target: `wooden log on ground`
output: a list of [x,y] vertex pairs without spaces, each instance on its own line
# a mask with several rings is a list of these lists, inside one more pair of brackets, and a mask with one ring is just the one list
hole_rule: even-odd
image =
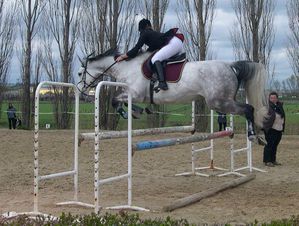
[[190,205],[199,201],[205,198],[210,197],[222,191],[236,187],[242,184],[252,180],[256,177],[255,174],[250,174],[250,175],[240,178],[234,180],[229,182],[224,183],[218,187],[212,188],[205,191],[200,192],[177,200],[170,204],[163,207],[161,211],[168,212],[173,211],[173,210]]

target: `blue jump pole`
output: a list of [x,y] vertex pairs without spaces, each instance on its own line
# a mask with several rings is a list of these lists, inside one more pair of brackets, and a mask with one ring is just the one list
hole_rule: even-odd
[[210,133],[212,134],[196,135],[186,137],[176,138],[164,139],[152,141],[142,141],[137,143],[133,145],[133,150],[136,151],[140,151],[157,148],[169,146],[178,145],[188,143],[203,141],[208,140],[215,139],[228,136],[233,136],[233,131],[219,131],[221,132]]

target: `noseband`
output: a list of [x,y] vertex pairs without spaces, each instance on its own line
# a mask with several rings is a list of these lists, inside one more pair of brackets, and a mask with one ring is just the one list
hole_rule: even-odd
[[[78,81],[77,87],[78,85],[78,84],[83,83],[83,84],[84,92],[82,89],[81,93],[85,94],[84,93],[85,90],[86,92],[87,89],[96,87],[100,78],[102,78],[110,68],[111,68],[117,63],[116,61],[107,68],[100,74],[96,77],[90,74],[87,69],[87,63],[89,59],[89,55],[86,59],[85,63],[82,62],[82,65],[81,65],[84,69],[81,81],[79,83]],[[93,78],[93,81],[89,84],[86,83],[86,74]]]

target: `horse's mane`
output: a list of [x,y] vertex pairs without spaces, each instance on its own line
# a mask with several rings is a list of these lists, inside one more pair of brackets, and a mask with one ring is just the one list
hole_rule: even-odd
[[90,62],[99,60],[104,57],[111,56],[118,56],[119,54],[118,48],[117,47],[115,48],[111,48],[104,52],[104,53],[91,57],[88,58],[88,59]]

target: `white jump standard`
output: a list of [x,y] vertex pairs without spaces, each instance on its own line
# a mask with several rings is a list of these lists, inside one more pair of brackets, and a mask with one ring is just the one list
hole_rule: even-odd
[[[93,207],[92,205],[84,203],[78,201],[78,142],[79,120],[79,92],[74,84],[45,81],[40,83],[37,88],[35,95],[35,110],[34,117],[35,121],[34,140],[34,202],[33,213],[40,214],[38,205],[39,203],[39,181],[43,180],[50,179],[67,176],[73,176],[74,180],[74,199],[71,201],[60,203],[62,205],[78,205],[86,207]],[[47,85],[68,87],[73,88],[75,95],[75,123],[74,146],[74,158],[73,169],[69,171],[55,173],[47,175],[40,176],[39,173],[39,113],[39,94],[42,87]]]
[[[144,208],[135,206],[132,205],[132,96],[130,92],[129,88],[126,84],[122,83],[114,82],[102,81],[97,85],[95,95],[95,134],[94,138],[95,142],[94,148],[95,146],[94,173],[94,201],[95,213],[98,213],[100,209],[99,202],[99,187],[104,184],[122,179],[127,178],[128,182],[128,199],[126,205],[122,205],[110,207],[105,207],[108,209],[128,209],[142,211],[150,211]],[[127,150],[128,154],[128,169],[127,173],[120,175],[103,179],[99,179],[99,162],[100,140],[100,135],[101,133],[99,127],[99,98],[101,89],[104,85],[109,86],[113,86],[122,87],[126,89],[128,93],[128,131],[127,135],[128,139],[128,146]]]
[[[234,139],[231,140],[230,147],[230,167],[229,172],[227,172],[217,175],[220,177],[230,175],[234,175],[243,177],[247,175],[244,174],[239,172],[239,171],[248,169],[251,174],[253,171],[254,170],[261,172],[268,172],[266,171],[252,166],[252,143],[253,142],[249,141],[248,137],[245,137],[246,141],[246,147],[237,149],[235,149],[234,144]],[[242,152],[246,152],[247,161],[247,165],[243,167],[236,168],[235,165],[235,160],[234,158],[235,154],[239,153]],[[234,126],[234,124],[233,115],[230,115],[230,127],[233,128]],[[248,125],[246,122],[246,131],[248,131]]]

